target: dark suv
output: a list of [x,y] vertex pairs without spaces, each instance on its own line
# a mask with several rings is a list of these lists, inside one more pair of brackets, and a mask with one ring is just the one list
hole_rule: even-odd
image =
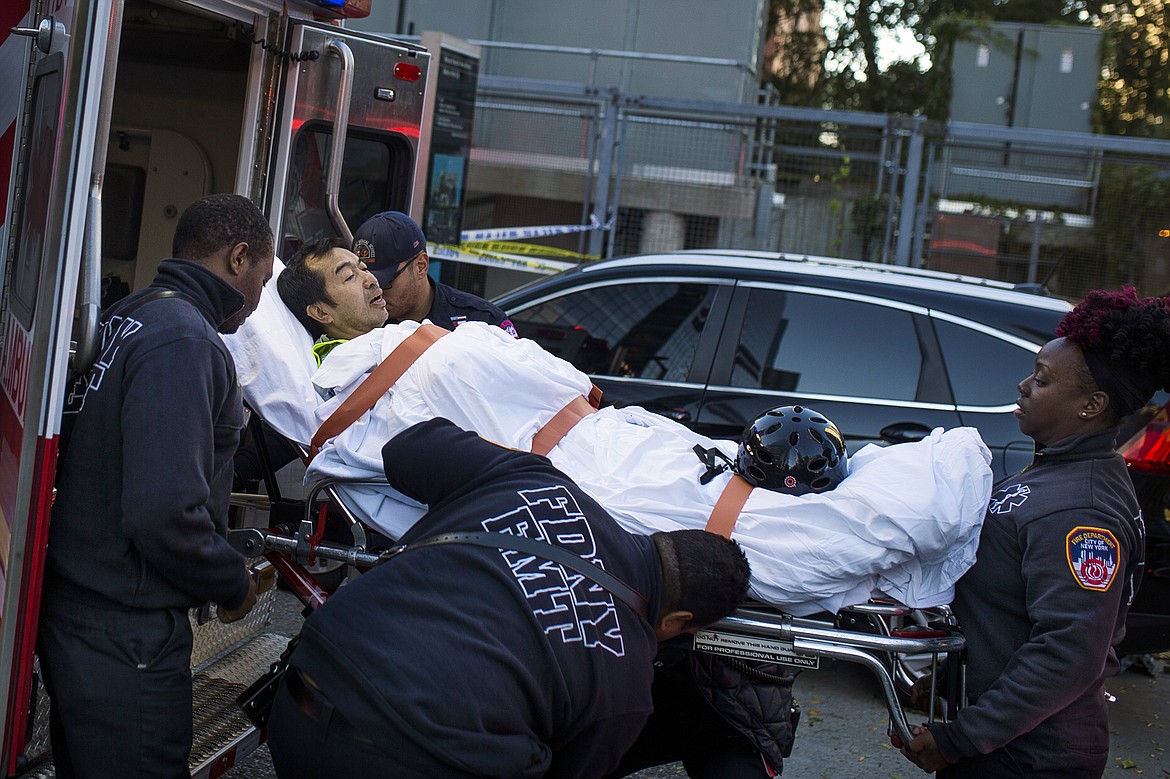
[[[1069,303],[993,281],[852,261],[750,252],[706,251],[663,254],[602,261],[541,280],[497,299],[520,333],[590,374],[607,404],[640,406],[663,414],[711,437],[738,438],[745,425],[769,407],[799,404],[811,406],[837,423],[854,452],[868,442],[893,443],[917,440],[936,427],[975,426],[992,452],[996,480],[1025,466],[1031,459],[1033,443],[1020,432],[1014,416],[1017,383],[1031,372],[1035,354],[1050,337]],[[1128,643],[1136,652],[1170,648],[1167,616],[1170,545],[1153,545],[1143,594],[1158,595],[1157,602],[1140,597]],[[1144,471],[1134,476],[1153,539],[1166,536],[1165,504],[1170,475]],[[1146,420],[1139,420],[1127,429],[1124,440]]]

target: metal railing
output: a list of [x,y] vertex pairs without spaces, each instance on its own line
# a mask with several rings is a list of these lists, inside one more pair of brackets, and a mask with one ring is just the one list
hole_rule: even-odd
[[[635,94],[588,81],[571,83],[485,74],[480,80],[465,226],[472,229],[595,220],[609,229],[543,240],[542,244],[592,257],[687,248],[743,248],[856,259],[1048,285],[1053,292],[1072,298],[1089,289],[1133,282],[1147,295],[1170,290],[1170,142],[965,123],[937,123],[921,117],[778,106],[767,94],[756,103],[689,100]],[[644,55],[649,59],[674,60],[671,55]]]

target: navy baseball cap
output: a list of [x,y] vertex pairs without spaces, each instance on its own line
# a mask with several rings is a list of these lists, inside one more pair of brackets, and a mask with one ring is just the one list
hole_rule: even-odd
[[405,213],[394,211],[384,211],[368,219],[354,233],[353,253],[362,261],[378,280],[380,286],[384,288],[389,286],[398,273],[400,264],[426,250],[426,239],[419,225]]

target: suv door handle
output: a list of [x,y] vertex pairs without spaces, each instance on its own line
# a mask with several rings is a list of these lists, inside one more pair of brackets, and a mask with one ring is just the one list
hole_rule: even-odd
[[882,440],[892,444],[913,442],[921,440],[930,433],[931,428],[920,423],[912,422],[901,422],[892,424],[882,429],[879,434]]

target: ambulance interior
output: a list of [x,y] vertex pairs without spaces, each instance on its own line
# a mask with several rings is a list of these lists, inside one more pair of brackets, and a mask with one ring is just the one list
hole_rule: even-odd
[[174,227],[184,207],[205,194],[234,188],[239,164],[252,31],[249,26],[208,14],[199,15],[162,4],[130,0],[124,10],[102,196],[103,308],[133,289],[144,287],[152,280],[160,260],[169,256]]
[[[325,211],[325,175],[332,139],[332,124],[313,119],[301,120],[281,105],[284,66],[300,67],[302,81],[309,69],[281,54],[265,54],[267,29],[282,38],[285,25],[279,17],[261,18],[262,25],[214,14],[179,3],[127,0],[123,15],[102,195],[102,308],[152,281],[160,260],[170,256],[174,226],[187,205],[208,193],[237,192],[248,195],[274,216],[278,256],[288,256],[303,242],[322,234],[337,235]],[[415,150],[400,132],[351,124],[347,135],[338,204],[351,230],[367,217],[387,208],[407,209]],[[276,152],[281,144],[289,145],[284,158]],[[273,160],[288,159],[278,171]]]

